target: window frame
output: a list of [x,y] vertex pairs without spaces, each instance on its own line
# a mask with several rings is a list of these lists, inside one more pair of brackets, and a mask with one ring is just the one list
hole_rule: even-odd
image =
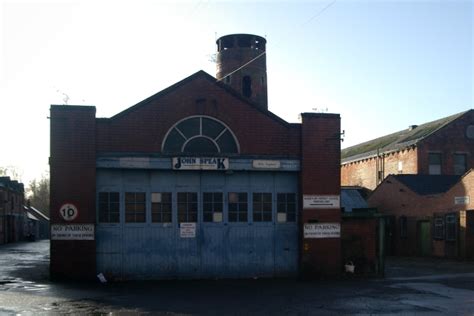
[[[224,196],[223,192],[212,192],[202,192],[202,223],[220,223],[224,221]],[[220,202],[218,197],[216,201],[216,196],[220,196]],[[209,201],[206,196],[211,198]],[[207,210],[209,206],[210,210]],[[210,218],[207,217],[210,216]]]
[[[292,192],[276,192],[276,219],[278,223],[292,223],[297,222],[298,218],[297,213],[298,213],[297,206],[297,198],[296,193]],[[293,196],[293,201],[289,201],[288,196]],[[291,205],[295,210],[289,210]],[[284,197],[284,200],[280,199]],[[284,215],[284,221],[283,218],[283,213]],[[288,215],[291,214],[291,216]]]
[[[121,210],[120,212],[121,204],[121,196],[120,191],[99,191],[97,197],[97,224],[119,224],[121,221]],[[105,204],[107,208],[105,212],[108,219],[107,221],[101,221],[101,215],[103,214],[102,209],[102,204]],[[117,212],[111,212],[110,208],[112,203],[117,205]],[[115,213],[116,213],[117,217],[117,221],[110,221],[111,213]],[[117,194],[117,201],[111,201],[111,194]],[[105,203],[101,199],[101,195],[106,195],[106,199]]]
[[[185,192],[177,192],[177,220],[178,224],[183,223],[198,223],[198,215],[199,211],[198,206],[199,200],[199,196],[198,192],[187,191]],[[185,197],[185,201],[181,200],[182,197]],[[195,195],[195,200],[193,199],[192,195]],[[185,219],[182,219],[181,216],[185,216]],[[182,209],[184,206],[184,210]]]
[[[429,153],[428,154],[428,174],[431,175],[442,175],[442,168],[443,160],[442,153],[438,152],[431,152]],[[439,158],[439,163],[432,163],[432,158],[433,158],[435,157]],[[433,168],[438,167],[439,169],[440,170],[436,169]]]
[[[145,191],[130,191],[124,193],[124,223],[129,224],[143,224],[147,222],[147,195]],[[137,215],[141,215],[139,214],[143,213],[143,220],[137,220]],[[137,206],[143,206],[143,212],[137,210]],[[133,221],[129,220],[127,216],[133,215],[134,219]],[[143,201],[137,200],[138,196],[143,196]],[[133,210],[129,210],[129,207],[133,207]],[[132,196],[133,194],[133,199],[129,200]]]
[[[453,156],[453,174],[458,175],[463,175],[466,173],[467,169],[467,159],[468,157],[466,153],[454,153]],[[457,169],[460,167],[460,163],[459,165],[456,160],[457,157],[463,157],[462,173],[458,171],[461,169]]]
[[[151,192],[150,197],[150,220],[152,224],[168,224],[173,223],[173,199],[172,192],[163,191],[155,192]],[[153,202],[154,198],[154,194],[160,194],[160,202]],[[169,214],[169,221],[164,220],[164,216]],[[169,206],[169,211],[163,209]],[[156,217],[159,217],[160,220],[155,220]],[[164,197],[167,197],[165,202]]]
[[252,221],[255,223],[264,223],[273,222],[273,196],[272,192],[252,192]]
[[[230,127],[223,122],[213,117],[204,115],[193,115],[184,118],[175,123],[167,132],[162,141],[161,150],[163,153],[172,154],[181,153],[192,154],[192,152],[186,152],[186,147],[191,145],[191,143],[202,138],[204,138],[214,144],[217,149],[217,153],[209,153],[212,154],[240,154],[240,145],[236,136]],[[193,135],[187,133],[180,130],[180,124],[186,123],[187,120],[199,119],[199,124],[198,133],[194,133]],[[213,133],[209,133],[209,125],[203,125],[207,124],[207,120],[212,121],[213,124],[218,124],[222,126],[222,129],[218,135],[210,135]],[[173,137],[177,136],[179,139],[176,144],[168,143],[169,137]],[[235,150],[226,151],[222,149],[235,148]],[[232,144],[227,143],[231,138]],[[172,150],[169,148],[176,148],[176,150]],[[230,135],[228,138],[227,131]]]
[[[234,224],[241,223],[249,223],[249,206],[248,199],[249,193],[245,192],[232,191],[227,193],[227,221]],[[231,194],[237,194],[237,199],[235,202],[231,201]],[[233,205],[235,205],[235,211],[231,210]],[[237,216],[233,220],[233,212]],[[245,215],[245,219],[241,219],[241,215]],[[245,210],[241,210],[241,208],[245,208]]]

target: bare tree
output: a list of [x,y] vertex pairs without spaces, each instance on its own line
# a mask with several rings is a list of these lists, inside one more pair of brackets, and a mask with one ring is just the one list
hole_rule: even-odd
[[28,191],[28,197],[31,206],[39,210],[48,216],[49,216],[49,208],[50,186],[50,182],[49,175],[43,175],[40,180],[33,179],[35,180],[30,181]]
[[9,166],[3,167],[0,166],[0,176],[9,176],[12,180],[16,180],[21,181],[21,174],[22,174],[17,167],[13,166]]

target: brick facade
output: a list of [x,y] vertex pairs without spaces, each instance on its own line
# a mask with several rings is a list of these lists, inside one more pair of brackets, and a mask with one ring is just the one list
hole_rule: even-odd
[[[96,214],[95,196],[96,148],[96,129],[95,108],[83,106],[51,106],[50,116],[51,132],[50,179],[50,216],[51,224],[70,224],[61,217],[59,211],[61,206],[66,203],[73,203],[78,208],[78,217],[71,223],[78,224],[95,224]],[[52,278],[68,278],[81,280],[94,278],[95,266],[95,242],[87,240],[51,240],[51,257],[50,266]]]
[[[377,208],[379,212],[391,219],[391,234],[393,253],[399,255],[421,255],[420,234],[420,226],[423,221],[430,224],[430,253],[435,256],[462,257],[472,257],[472,247],[474,247],[474,226],[467,225],[474,214],[474,173],[472,169],[446,192],[428,195],[421,195],[416,193],[392,176],[387,177],[368,198],[369,207]],[[434,238],[434,217],[443,217],[447,214],[456,214],[457,222],[457,236],[455,241],[448,241]],[[406,236],[401,236],[401,217],[406,218]],[[468,197],[468,204],[456,202],[456,198]]]
[[[455,154],[466,154],[466,171],[474,167],[474,158],[471,153],[474,152],[474,139],[467,137],[467,127],[474,124],[474,111],[470,110],[459,115],[454,119],[443,125],[437,125],[437,129],[433,130],[426,128],[423,132],[428,134],[425,136],[416,138],[416,128],[411,131],[413,135],[412,138],[399,148],[395,149],[385,150],[382,147],[379,152],[374,152],[370,154],[349,157],[341,164],[341,184],[344,186],[361,186],[374,190],[381,181],[390,174],[429,174],[429,163],[428,158],[430,153],[441,153],[441,174],[455,174],[453,158]],[[391,135],[387,135],[386,138],[390,139]],[[403,135],[403,131],[398,133]]]
[[[226,124],[235,134],[240,146],[240,155],[297,159],[301,161],[300,183],[302,194],[323,195],[340,195],[340,117],[336,114],[302,114],[302,124],[290,124],[270,112],[261,109],[209,75],[201,71],[167,89],[110,118],[95,118],[95,108],[80,106],[51,106],[51,225],[72,223],[91,224],[96,223],[96,159],[102,155],[113,153],[118,155],[134,153],[143,156],[162,156],[162,144],[168,130],[181,119],[196,115],[210,116]],[[51,240],[51,269],[53,277],[82,279],[95,277],[95,241],[68,240]],[[300,257],[305,272],[319,274],[335,274],[341,272],[340,238],[303,240],[308,246]],[[340,209],[321,209],[317,210],[303,210],[301,224],[312,221],[340,223]],[[65,202],[75,204],[79,210],[79,217],[67,223],[59,214],[59,209]]]
[[24,230],[24,222],[26,222],[26,215],[23,210],[24,200],[24,185],[15,180],[11,180],[10,177],[0,177],[0,244],[15,242],[23,240],[25,239]]
[[377,234],[378,230],[378,218],[372,218],[343,218],[341,225],[342,247],[342,259],[344,263],[348,263],[352,262],[355,266],[355,273],[360,274],[368,274],[376,271],[377,260],[378,251],[377,246],[378,238]]
[[[340,116],[328,114],[315,114],[303,113],[302,117],[301,134],[301,190],[302,195],[335,195],[340,196],[340,169],[333,164],[340,154]],[[339,237],[331,239],[304,239],[303,243],[301,259],[303,271],[314,275],[327,274],[335,274],[340,272],[340,264],[341,242]],[[340,209],[303,209],[302,218],[303,224],[318,222],[341,223]]]
[[341,169],[341,185],[346,186],[358,186],[368,188],[372,190],[387,176],[390,174],[414,174],[418,173],[418,149],[415,147],[411,147],[400,151],[387,154],[380,154],[379,156],[342,164]]

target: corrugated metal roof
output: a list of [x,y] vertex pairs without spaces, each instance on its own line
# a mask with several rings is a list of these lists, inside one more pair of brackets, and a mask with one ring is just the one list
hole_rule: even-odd
[[31,206],[29,208],[30,212],[36,216],[37,218],[42,219],[48,221],[50,220],[48,216],[47,216],[37,209]]
[[427,137],[472,110],[468,110],[454,115],[420,125],[415,128],[409,128],[398,132],[374,139],[370,141],[346,148],[341,151],[341,162],[343,163],[360,160],[365,158],[369,158],[375,156],[379,153],[386,153],[399,150],[405,148],[415,145],[421,140]]
[[34,215],[29,212],[27,212],[27,215],[28,219],[35,220],[35,221],[39,221],[39,219],[34,216]]
[[367,202],[366,201],[361,194],[360,190],[359,190],[355,188],[341,188],[341,207],[343,207],[345,212],[352,212],[353,209],[360,208],[368,208]]

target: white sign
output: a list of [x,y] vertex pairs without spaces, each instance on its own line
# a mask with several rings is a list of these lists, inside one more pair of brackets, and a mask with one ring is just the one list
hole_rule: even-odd
[[336,208],[340,208],[340,196],[336,195],[303,195],[303,209],[323,209]]
[[180,223],[180,237],[183,238],[195,238],[196,236],[196,223]]
[[253,160],[252,163],[253,168],[258,169],[280,169],[281,167],[281,162],[278,160]]
[[304,225],[304,238],[340,238],[340,223],[309,223]]
[[94,240],[94,224],[52,224],[51,227],[51,240]]
[[146,157],[124,157],[119,159],[119,163],[121,167],[128,168],[149,168],[150,166],[150,159]]
[[454,197],[454,204],[457,205],[468,205],[470,202],[470,197],[468,196],[463,196],[459,197]]
[[225,170],[229,169],[229,158],[209,157],[172,157],[172,169],[177,170]]
[[66,203],[61,206],[59,211],[62,218],[67,221],[71,221],[75,219],[78,215],[78,210],[76,206],[74,204],[70,203]]

